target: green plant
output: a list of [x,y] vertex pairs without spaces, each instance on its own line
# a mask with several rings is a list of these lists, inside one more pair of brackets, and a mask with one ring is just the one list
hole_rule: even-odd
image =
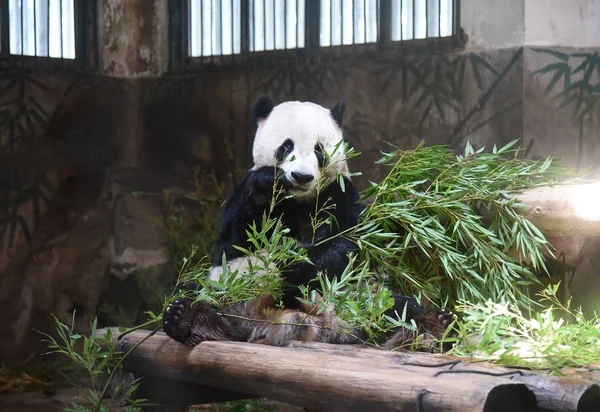
[[11,393],[29,392],[39,390],[46,392],[52,392],[58,387],[69,385],[79,375],[76,367],[72,364],[66,364],[55,359],[44,359],[37,357],[31,357],[22,362],[14,363],[4,363],[0,364],[0,394]]
[[[296,250],[297,243],[291,238],[286,236],[290,230],[283,226],[280,219],[273,219],[270,215],[277,203],[283,199],[284,195],[280,190],[275,189],[275,195],[271,200],[270,207],[263,217],[260,228],[254,224],[248,228],[247,234],[256,251],[236,247],[253,261],[253,265],[250,269],[256,276],[245,277],[239,276],[237,270],[231,270],[226,264],[225,256],[223,256],[223,271],[221,277],[218,281],[211,280],[206,276],[209,266],[204,261],[190,265],[190,270],[183,271],[183,277],[179,279],[184,283],[193,282],[198,286],[196,300],[205,301],[222,309],[241,301],[252,299],[261,295],[281,296],[282,286],[280,278],[280,270],[283,262],[295,263],[302,260],[307,261],[305,254]],[[191,261],[187,258],[186,263]]]
[[[536,269],[545,267],[542,251],[551,252],[550,245],[536,227],[518,213],[519,204],[511,195],[517,191],[554,182],[565,170],[553,164],[551,159],[531,161],[518,158],[519,150],[515,141],[499,149],[494,147],[491,153],[486,153],[483,148],[476,151],[468,144],[463,155],[455,155],[444,146],[418,147],[413,150],[386,153],[379,163],[390,169],[383,182],[374,184],[364,192],[364,197],[371,199],[371,203],[363,215],[360,225],[347,235],[358,243],[366,262],[383,269],[390,287],[412,294],[421,293],[438,306],[450,307],[459,299],[476,302],[508,296],[516,303],[527,306],[530,300],[519,288],[537,281],[529,268],[513,258],[512,254],[526,257],[529,265]],[[484,221],[481,211],[487,212],[490,222]]]
[[[463,343],[454,347],[451,353],[455,355],[493,362],[508,366],[550,369],[554,373],[559,374],[562,367],[588,367],[600,364],[600,318],[596,316],[587,320],[579,310],[572,310],[569,303],[563,305],[557,297],[559,284],[547,286],[539,295],[549,306],[537,313],[528,312],[527,314],[505,299],[474,304],[465,301],[457,308],[465,316],[457,323],[458,337]],[[568,323],[564,316],[569,314],[573,321]]]
[[264,399],[250,399],[248,400],[243,400],[237,401],[211,405],[211,410],[215,412],[227,411],[228,412],[276,412],[281,410],[274,405],[269,403]]
[[[73,316],[72,326],[65,325],[53,316],[56,326],[57,338],[45,333],[40,332],[44,337],[51,354],[61,354],[71,359],[74,364],[80,366],[86,371],[89,381],[88,402],[94,406],[94,412],[100,411],[107,412],[115,409],[109,409],[102,401],[114,375],[121,365],[122,361],[130,352],[124,354],[118,351],[112,340],[112,334],[109,328],[105,335],[97,335],[97,325],[96,320],[92,321],[90,336],[85,336],[73,330],[75,312]],[[132,396],[138,386],[137,380],[127,387],[117,386],[116,390],[129,405],[124,410],[132,412],[145,405],[145,400],[133,399]],[[87,412],[89,408],[79,404],[73,404],[63,410],[67,412]]]

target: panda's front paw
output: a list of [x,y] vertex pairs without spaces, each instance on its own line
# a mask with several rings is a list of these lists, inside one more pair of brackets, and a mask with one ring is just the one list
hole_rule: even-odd
[[194,302],[190,299],[178,299],[168,306],[163,314],[162,325],[165,332],[169,337],[179,342],[189,346],[196,346],[205,341],[210,341],[231,340],[234,334],[230,324],[216,309],[204,302]]
[[452,311],[441,310],[436,313],[438,321],[445,331],[455,319],[455,315]]
[[275,188],[283,188],[285,191],[289,185],[281,169],[276,167],[263,167],[253,172],[249,183],[250,185],[250,191],[251,197],[256,205],[265,205],[273,194]]
[[453,348],[453,343],[458,335],[457,336],[456,330],[447,330],[450,326],[457,318],[456,314],[451,311],[441,310],[436,313],[437,319],[441,328],[439,339],[444,338],[441,344],[442,350],[444,352],[446,352]]
[[191,334],[191,330],[189,326],[182,322],[182,320],[191,303],[191,299],[179,299],[168,305],[163,314],[162,323],[163,331],[171,338],[179,342],[186,344],[189,339]]
[[392,317],[402,316],[404,312],[406,315],[405,320],[409,321],[421,315],[425,312],[423,308],[414,297],[408,296],[393,292],[391,297],[394,299],[394,303],[393,307],[388,310],[385,314]]

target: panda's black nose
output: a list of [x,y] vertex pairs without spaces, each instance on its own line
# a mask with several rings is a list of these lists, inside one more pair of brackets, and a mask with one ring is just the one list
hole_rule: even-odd
[[291,175],[294,180],[299,184],[305,184],[310,182],[314,180],[314,176],[313,175],[300,173],[295,172],[291,172]]

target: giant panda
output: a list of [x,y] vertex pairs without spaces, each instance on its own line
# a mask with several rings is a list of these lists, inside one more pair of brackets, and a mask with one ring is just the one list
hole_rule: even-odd
[[[186,345],[195,346],[206,340],[232,340],[282,346],[294,340],[334,343],[360,343],[362,339],[360,331],[345,332],[342,320],[336,317],[332,309],[318,311],[298,299],[300,285],[319,286],[313,282],[318,270],[330,278],[341,275],[349,262],[349,254],[357,250],[357,245],[343,237],[329,237],[357,224],[364,205],[359,202],[359,194],[349,175],[342,126],[345,104],[340,102],[330,109],[311,102],[288,101],[275,106],[268,97],[262,96],[254,102],[251,113],[256,129],[252,151],[254,165],[225,202],[219,224],[217,245],[210,277],[217,281],[223,270],[223,255],[229,269],[243,276],[249,274],[250,259],[234,246],[253,250],[253,245],[248,240],[246,232],[251,223],[259,226],[275,186],[288,194],[272,211],[273,217],[280,217],[292,237],[305,249],[310,262],[296,262],[280,269],[286,287],[281,306],[272,296],[265,296],[233,305],[222,314],[206,303],[180,299],[168,305],[163,314],[163,330],[171,338]],[[388,314],[406,313],[407,319],[414,319],[419,333],[426,335],[422,342],[434,342],[443,334],[452,318],[451,312],[427,312],[414,298],[393,293],[395,304]],[[333,215],[332,224],[320,226],[314,234],[310,215],[320,209],[324,202],[329,202],[328,213]],[[416,336],[415,332],[401,328],[387,338],[385,346],[392,348],[409,343]],[[423,345],[422,350],[431,350],[433,345]]]

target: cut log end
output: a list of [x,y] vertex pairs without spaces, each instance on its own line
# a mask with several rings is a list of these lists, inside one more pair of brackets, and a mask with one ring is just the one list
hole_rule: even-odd
[[577,412],[598,412],[598,405],[600,405],[600,386],[593,384],[582,394],[577,405]]
[[505,384],[494,387],[489,393],[483,408],[483,412],[503,412],[507,411],[514,412],[522,412],[535,411],[537,406],[536,397],[534,393],[525,384]]

